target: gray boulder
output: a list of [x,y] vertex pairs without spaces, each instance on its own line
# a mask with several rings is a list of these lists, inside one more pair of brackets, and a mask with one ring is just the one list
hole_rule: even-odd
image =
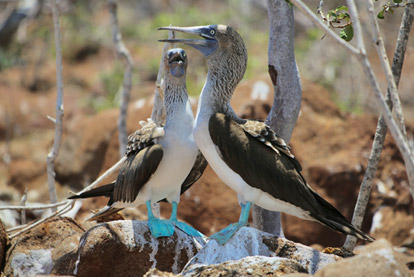
[[[238,260],[253,256],[259,256],[270,257],[270,259],[264,259],[254,260],[255,262],[269,264],[274,263],[276,268],[283,267],[288,264],[292,266],[292,272],[301,272],[302,267],[306,273],[314,274],[318,270],[327,265],[343,259],[337,256],[322,253],[310,247],[298,243],[294,243],[286,239],[269,234],[250,227],[243,227],[224,245],[220,245],[214,240],[210,240],[189,262],[183,272],[185,274],[189,273],[192,277],[193,272],[199,272],[200,268],[207,270],[212,267],[218,268],[216,266],[204,267],[210,265],[215,265],[220,264],[220,270],[229,266],[233,268],[237,262],[233,262]],[[244,266],[241,268],[246,268],[250,261],[249,259],[239,262]]]

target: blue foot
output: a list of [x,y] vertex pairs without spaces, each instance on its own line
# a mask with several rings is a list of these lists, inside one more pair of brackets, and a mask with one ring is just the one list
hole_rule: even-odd
[[155,218],[149,218],[148,223],[151,233],[155,238],[164,237],[169,237],[173,236],[175,227],[169,220],[163,220],[153,217]]
[[203,237],[203,234],[198,231],[189,225],[183,222],[178,221],[177,218],[177,209],[178,203],[174,201],[172,203],[172,211],[170,221],[177,227],[183,231],[187,234],[194,237]]
[[148,213],[148,225],[151,233],[155,238],[164,237],[169,237],[173,236],[174,232],[175,226],[170,220],[162,220],[155,217],[152,212],[151,207],[151,203],[152,202],[148,201],[146,202]]
[[224,245],[239,229],[247,225],[251,203],[252,202],[248,202],[245,204],[241,204],[241,211],[239,221],[228,226],[222,230],[217,233],[213,234],[210,238],[216,240],[220,245]]
[[176,227],[177,227],[183,231],[187,234],[194,237],[203,237],[203,234],[184,222],[176,221],[175,223]]
[[210,239],[213,239],[217,241],[220,245],[224,245],[239,229],[247,225],[247,223],[243,222],[236,222],[238,223],[234,223],[228,226],[222,230],[210,236]]

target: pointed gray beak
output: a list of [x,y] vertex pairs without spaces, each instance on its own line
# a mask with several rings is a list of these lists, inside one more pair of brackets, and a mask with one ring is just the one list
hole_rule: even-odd
[[183,43],[193,47],[199,51],[205,56],[208,56],[216,51],[218,47],[218,42],[215,37],[210,35],[211,26],[198,26],[194,27],[162,27],[157,30],[169,30],[173,31],[186,33],[193,34],[200,36],[205,39],[165,39],[159,40],[160,42],[179,43]]

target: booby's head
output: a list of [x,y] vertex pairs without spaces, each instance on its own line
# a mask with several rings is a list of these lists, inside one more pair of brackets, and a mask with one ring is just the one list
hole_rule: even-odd
[[231,27],[223,25],[206,25],[208,26],[185,27],[162,27],[158,30],[168,30],[187,33],[197,35],[201,37],[201,39],[170,39],[158,40],[162,42],[183,43],[193,47],[203,54],[207,60],[208,67],[212,74],[218,76],[227,76],[226,85],[233,89],[242,78],[245,72],[247,64],[247,50],[243,40],[239,34]]
[[179,48],[175,48],[170,50],[165,54],[164,59],[164,63],[165,71],[166,73],[178,78],[183,77],[185,78],[186,71],[188,62],[187,58],[187,54],[183,49]]

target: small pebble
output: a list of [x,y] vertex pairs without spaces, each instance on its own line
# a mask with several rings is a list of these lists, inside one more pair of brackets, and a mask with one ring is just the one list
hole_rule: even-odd
[[249,268],[246,270],[246,272],[248,275],[252,275],[253,273],[253,269]]

